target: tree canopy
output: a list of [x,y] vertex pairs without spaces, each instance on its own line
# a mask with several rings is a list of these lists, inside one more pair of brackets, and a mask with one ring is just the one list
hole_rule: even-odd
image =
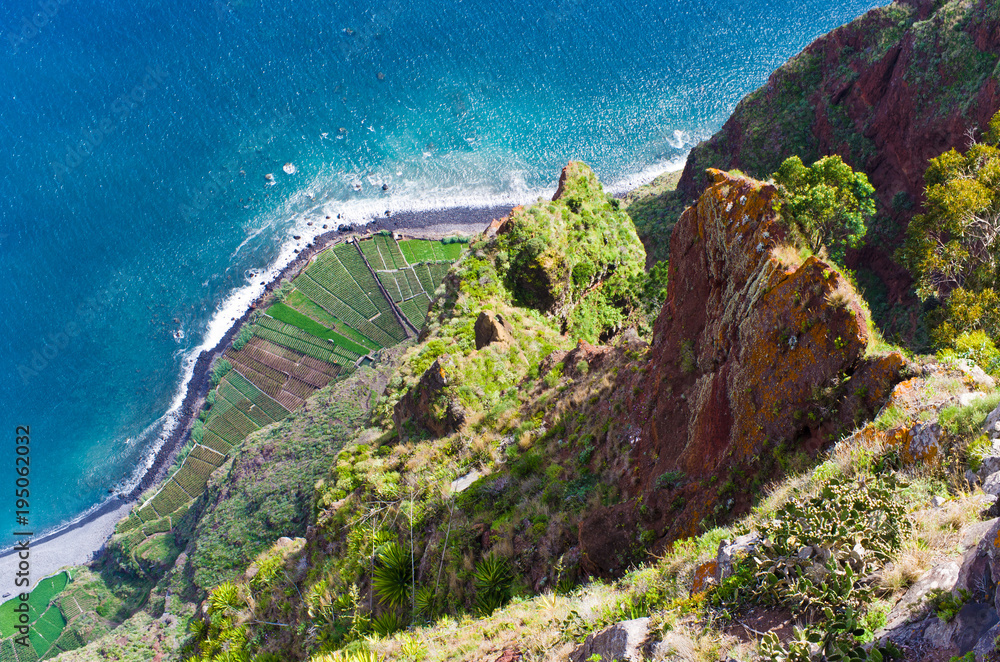
[[935,313],[933,338],[939,345],[950,345],[961,334],[982,329],[995,341],[1000,339],[1000,323],[994,310],[998,302],[1000,255],[1000,177],[1000,112],[991,121],[983,142],[976,141],[963,153],[952,149],[930,160],[925,176],[924,213],[917,215],[909,224],[905,240],[896,257],[914,276],[917,294],[922,300],[935,299],[944,305]]
[[780,191],[777,207],[783,219],[802,239],[813,252],[818,253],[825,249],[831,259],[842,266],[846,249],[859,246],[867,233],[868,222],[875,212],[874,189],[863,172],[856,172],[837,155],[820,158],[812,166],[806,167],[798,156],[789,157],[772,176]]

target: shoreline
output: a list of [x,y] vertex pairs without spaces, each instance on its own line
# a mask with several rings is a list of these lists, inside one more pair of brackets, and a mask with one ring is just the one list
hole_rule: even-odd
[[313,257],[329,247],[356,237],[367,236],[382,230],[394,231],[417,238],[435,239],[454,234],[474,235],[483,232],[492,219],[506,216],[514,206],[503,206],[478,208],[468,207],[400,213],[386,218],[375,218],[363,225],[353,224],[342,226],[347,229],[332,229],[320,235],[301,249],[296,249],[296,257],[267,283],[263,293],[249,305],[242,315],[231,323],[230,327],[216,345],[198,356],[179,415],[178,425],[162,445],[152,463],[135,488],[125,495],[114,495],[131,505],[148,489],[157,485],[164,479],[177,454],[187,441],[194,421],[201,409],[209,389],[212,363],[227,349],[250,316],[285,279],[292,280],[307,266]]
[[[268,281],[263,293],[252,301],[240,317],[232,321],[228,329],[215,346],[198,354],[177,418],[177,424],[156,453],[151,463],[134,488],[125,493],[116,493],[76,519],[31,541],[32,563],[31,586],[67,566],[86,564],[97,560],[104,551],[118,521],[127,515],[141,494],[162,482],[180,450],[189,441],[190,431],[209,390],[212,363],[229,347],[239,330],[284,279],[294,279],[308,264],[314,256],[331,246],[356,237],[366,236],[384,230],[415,238],[438,239],[453,235],[473,236],[482,233],[493,219],[506,216],[515,205],[501,205],[486,207],[461,207],[400,213],[387,217],[375,217],[365,224],[349,223],[337,225],[337,219],[329,219],[330,228],[300,249],[295,249],[295,258]],[[15,567],[17,559],[14,547],[0,550],[0,577],[13,577],[13,570],[8,572],[7,566]],[[0,594],[11,592],[10,588],[0,584]]]

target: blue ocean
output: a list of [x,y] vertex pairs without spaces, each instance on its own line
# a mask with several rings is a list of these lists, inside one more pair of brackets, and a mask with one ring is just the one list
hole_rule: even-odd
[[882,3],[869,0],[647,1],[520,0],[374,1],[312,0],[129,0],[4,0],[0,9],[0,322],[1,403],[0,544],[9,544],[14,529],[14,461],[16,426],[29,426],[31,451],[30,528],[39,533],[70,521],[107,498],[108,490],[132,486],[170,427],[198,352],[214,345],[276,270],[337,215],[355,221],[390,212],[532,201],[553,189],[561,167],[571,158],[590,162],[605,183],[620,190],[679,166],[690,147],[719,128],[740,98],[763,83],[770,72],[816,37]]

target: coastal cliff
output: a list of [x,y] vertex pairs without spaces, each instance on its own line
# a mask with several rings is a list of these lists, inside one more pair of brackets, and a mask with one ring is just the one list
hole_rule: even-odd
[[[695,199],[708,183],[706,168],[739,169],[755,177],[768,178],[788,156],[797,155],[808,164],[825,155],[838,154],[853,168],[865,172],[878,193],[879,211],[863,247],[848,252],[848,268],[870,270],[878,280],[877,288],[887,310],[875,311],[894,332],[911,339],[917,331],[919,313],[913,303],[909,274],[893,260],[893,251],[901,244],[908,222],[920,209],[928,160],[951,148],[966,149],[971,132],[979,131],[1000,107],[1000,81],[995,70],[1000,59],[1000,15],[991,2],[904,0],[874,10],[820,38],[773,73],[762,87],[742,100],[719,132],[692,150],[677,188],[685,204]],[[904,302],[911,307],[905,312],[887,309]]]
[[790,244],[772,206],[777,190],[770,185],[712,170],[712,184],[674,227],[667,299],[655,325],[648,359],[638,372],[627,372],[619,387],[627,417],[613,426],[608,438],[626,439],[630,467],[621,480],[623,490],[643,503],[640,512],[632,501],[592,515],[580,530],[588,567],[601,572],[621,565],[614,557],[637,525],[654,530],[666,541],[694,535],[707,523],[722,521],[747,510],[765,483],[782,472],[776,459],[800,453],[812,455],[879,410],[905,363],[897,351],[875,356],[867,311],[848,281],[833,267],[812,256],[803,260]]
[[[218,374],[217,403],[205,407],[203,444],[231,439],[215,456],[197,449],[171,478],[190,499],[173,503],[163,488],[126,521],[86,585],[120,595],[113,621],[92,616],[66,660],[137,659],[369,662],[374,660],[809,659],[889,659],[900,646],[908,659],[991,658],[995,619],[993,565],[996,505],[977,487],[1000,494],[999,398],[994,381],[965,356],[908,356],[884,341],[853,276],[800,245],[780,214],[779,188],[731,168],[764,178],[793,153],[808,161],[832,152],[869,174],[883,206],[868,246],[847,256],[879,275],[896,301],[909,297],[909,282],[888,256],[920,201],[925,160],[956,144],[1000,106],[994,71],[1000,51],[1000,14],[988,3],[911,1],[880,8],[817,41],[742,103],[720,133],[693,151],[678,188],[690,204],[671,228],[667,269],[644,271],[647,256],[621,201],[607,195],[591,168],[576,161],[563,168],[555,198],[515,209],[468,244],[415,247],[385,235],[320,257],[311,276],[291,289],[243,346],[227,352],[232,373]],[[296,382],[269,383],[267,368],[316,378],[320,361],[345,367],[288,396]],[[243,371],[274,392],[288,416],[238,378]],[[357,337],[341,322],[367,296],[372,309],[352,321]],[[260,425],[234,429],[241,413],[260,417]],[[302,357],[276,348],[293,337]],[[421,332],[402,344],[404,321]]]

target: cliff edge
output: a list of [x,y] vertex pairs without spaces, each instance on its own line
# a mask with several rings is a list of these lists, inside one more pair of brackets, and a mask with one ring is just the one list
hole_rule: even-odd
[[618,550],[626,546],[630,521],[668,541],[697,534],[703,526],[747,510],[765,483],[777,475],[788,458],[801,451],[812,455],[882,407],[905,362],[899,353],[868,356],[872,338],[863,304],[843,274],[814,256],[803,259],[784,241],[785,231],[771,205],[777,189],[765,183],[712,170],[713,183],[683,215],[673,231],[668,296],[656,325],[647,363],[636,371],[625,371],[619,385],[627,414],[610,437],[624,440],[630,465],[621,487],[633,500],[593,514],[581,529],[581,544],[588,570],[603,574],[621,566]]

